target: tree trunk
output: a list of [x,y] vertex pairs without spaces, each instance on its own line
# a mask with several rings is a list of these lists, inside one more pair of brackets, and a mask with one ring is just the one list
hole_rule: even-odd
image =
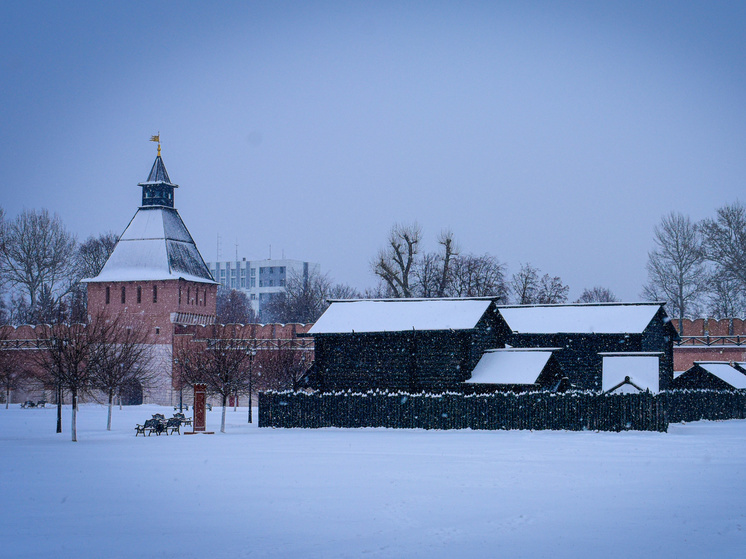
[[56,433],[62,433],[62,391],[61,384],[58,384],[57,391],[57,422]]
[[77,410],[77,391],[73,390],[71,395],[72,397],[72,420],[71,424],[72,434],[72,442],[77,442],[77,429],[76,422],[77,416],[76,418]]
[[10,388],[7,388],[6,391],[6,409],[10,408],[9,407],[10,397],[10,392],[11,394]]
[[108,397],[108,407],[107,430],[111,431],[112,416],[113,398],[113,390],[109,390]]
[[227,408],[227,394],[223,394],[222,397],[222,408],[221,427],[220,431],[225,434],[226,406]]

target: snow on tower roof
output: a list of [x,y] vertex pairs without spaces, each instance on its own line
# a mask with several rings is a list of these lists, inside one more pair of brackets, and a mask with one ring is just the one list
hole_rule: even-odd
[[492,301],[488,299],[399,299],[397,300],[367,300],[333,301],[329,307],[310,330],[308,334],[394,332],[417,330],[456,330],[473,329],[487,310]]
[[82,281],[91,282],[134,281],[182,279],[205,283],[215,283],[191,236],[176,209],[160,206],[146,206],[139,209],[121,236],[115,248],[98,276]]
[[175,187],[179,186],[171,183],[161,156],[159,154],[155,160],[148,177],[147,181],[144,183],[140,183],[139,185],[147,184],[166,183]]
[[705,362],[695,361],[694,364],[697,365],[709,373],[713,375],[737,389],[746,389],[746,374],[744,374],[732,366],[727,362]]
[[656,302],[654,303],[623,303],[519,306],[499,306],[499,311],[513,332],[524,334],[574,333],[607,333],[612,334],[643,333],[664,303]]
[[471,378],[465,381],[466,383],[489,384],[535,384],[552,355],[552,348],[532,348],[530,349],[499,349],[486,351],[481,358],[472,372]]

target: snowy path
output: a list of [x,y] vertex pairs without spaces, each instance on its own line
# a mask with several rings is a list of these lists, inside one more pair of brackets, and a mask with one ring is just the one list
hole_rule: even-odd
[[[0,524],[1,557],[313,557],[691,557],[744,557],[746,546],[746,421],[710,422],[671,426],[669,433],[613,433],[350,430],[268,430],[246,425],[246,408],[228,412],[229,433],[210,436],[134,437],[133,426],[159,410],[170,415],[172,409],[144,406],[114,411],[114,432],[105,432],[106,408],[86,404],[79,414],[79,443],[69,442],[69,409],[65,411],[64,434],[54,434],[54,409],[22,410],[18,406],[0,410],[0,475],[4,496]],[[218,430],[220,412],[208,412],[208,428]]]

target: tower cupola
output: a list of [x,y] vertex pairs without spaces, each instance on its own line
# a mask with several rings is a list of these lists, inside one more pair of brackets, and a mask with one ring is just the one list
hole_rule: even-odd
[[137,184],[142,188],[142,206],[162,206],[174,208],[174,190],[178,185],[171,183],[160,153],[160,142],[158,145],[158,153],[146,182]]

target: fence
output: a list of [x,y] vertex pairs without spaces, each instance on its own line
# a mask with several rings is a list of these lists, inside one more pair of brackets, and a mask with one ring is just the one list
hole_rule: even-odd
[[672,423],[707,420],[746,419],[746,391],[687,390],[675,390],[662,393],[659,397],[665,400],[665,408],[668,421]]
[[375,391],[364,393],[337,392],[321,393],[289,392],[265,392],[259,394],[259,427],[309,428],[336,427],[348,428],[371,427],[437,429],[463,429],[496,430],[500,429],[621,431],[625,430],[666,431],[668,423],[663,408],[664,400],[649,393],[607,395],[585,392],[551,393],[547,392],[472,394],[451,393],[435,394],[415,394]]

